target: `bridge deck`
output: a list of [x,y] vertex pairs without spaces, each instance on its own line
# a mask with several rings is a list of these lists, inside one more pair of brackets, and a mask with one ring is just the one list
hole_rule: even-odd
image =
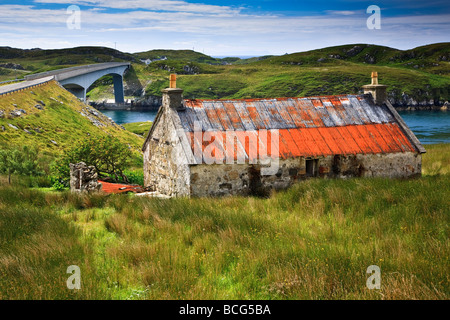
[[52,76],[48,76],[46,77],[40,78],[38,79],[21,82],[8,85],[0,86],[0,95],[1,95],[12,92],[42,84],[51,80],[55,77]]
[[118,67],[123,66],[129,66],[131,63],[113,62],[109,62],[107,63],[103,63],[73,67],[56,70],[35,74],[26,76],[25,79],[28,80],[32,80],[50,76],[55,76],[55,79],[59,81],[66,79],[93,72],[110,68]]

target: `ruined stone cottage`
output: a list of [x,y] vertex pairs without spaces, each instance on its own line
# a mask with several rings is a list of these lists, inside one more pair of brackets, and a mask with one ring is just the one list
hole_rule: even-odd
[[421,175],[421,154],[426,151],[386,98],[386,86],[378,84],[378,73],[372,73],[372,84],[364,86],[364,94],[298,98],[253,99],[233,100],[184,100],[182,96],[183,90],[176,87],[176,78],[172,74],[170,88],[163,90],[163,102],[143,147],[144,159],[144,176],[145,186],[154,188],[159,193],[170,196],[212,196],[260,194],[273,189],[284,189],[309,177],[335,178],[358,177],[380,177],[407,178]]

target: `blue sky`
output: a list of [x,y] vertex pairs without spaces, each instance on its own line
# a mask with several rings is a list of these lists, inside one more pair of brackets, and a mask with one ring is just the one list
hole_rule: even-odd
[[[77,46],[105,46],[128,52],[137,52],[155,49],[193,49],[214,56],[241,56],[290,53],[337,45],[356,43],[370,43],[405,49],[436,42],[450,42],[450,1],[431,0],[425,1],[412,0],[370,1],[343,0],[337,1],[314,0],[304,1],[262,0],[229,0],[225,1],[195,0],[24,0],[20,1],[0,0],[0,46],[27,48],[63,48]],[[370,15],[366,11],[371,4],[381,7],[381,29],[368,30],[366,22]],[[80,29],[68,28],[67,21],[70,16],[66,10],[71,4],[80,7]]]

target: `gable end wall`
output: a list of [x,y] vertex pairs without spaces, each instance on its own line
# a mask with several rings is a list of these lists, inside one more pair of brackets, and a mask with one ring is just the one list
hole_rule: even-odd
[[174,111],[168,108],[160,107],[162,108],[160,117],[155,125],[151,135],[147,141],[144,150],[144,183],[146,187],[150,186],[163,195],[181,197],[190,195],[190,169],[187,163],[186,157],[176,132],[172,119]]

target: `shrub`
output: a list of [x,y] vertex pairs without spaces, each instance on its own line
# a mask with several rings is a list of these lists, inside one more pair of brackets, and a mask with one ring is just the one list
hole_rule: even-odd
[[39,165],[38,158],[39,157],[38,150],[35,148],[25,146],[17,148],[0,150],[0,173],[7,174],[9,183],[11,183],[11,175],[15,174],[27,176],[37,176],[42,175],[43,172]]
[[129,181],[123,172],[129,165],[130,160],[132,153],[128,146],[115,137],[106,136],[104,137],[91,137],[86,140],[82,140],[74,144],[74,146],[66,151],[61,157],[54,162],[52,169],[59,182],[67,185],[70,178],[70,163],[74,163],[84,162],[89,166],[94,166],[100,177],[112,175],[118,181],[120,176],[125,181]]

